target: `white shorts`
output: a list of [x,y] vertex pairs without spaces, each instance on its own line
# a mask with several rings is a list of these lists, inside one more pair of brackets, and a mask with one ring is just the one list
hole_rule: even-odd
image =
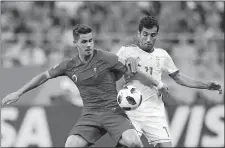
[[157,143],[171,142],[171,138],[167,122],[165,117],[157,117],[152,116],[144,119],[140,118],[135,118],[129,117],[132,123],[138,132],[139,136],[142,136],[143,133],[147,139],[149,143],[149,144],[154,145],[159,144]]
[[127,111],[126,113],[130,119],[134,126],[138,132],[140,136],[143,134],[144,134],[148,141],[150,145],[155,145],[159,143],[171,142],[171,138],[169,128],[165,114],[164,103],[161,101],[153,102],[153,100],[148,101],[144,102],[138,108],[132,111]]

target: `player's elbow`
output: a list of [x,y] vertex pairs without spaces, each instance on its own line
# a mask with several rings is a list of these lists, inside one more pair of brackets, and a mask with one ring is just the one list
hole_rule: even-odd
[[184,86],[184,81],[183,77],[180,73],[176,73],[178,74],[172,76],[173,80],[178,84]]
[[181,78],[179,77],[175,77],[173,78],[176,83],[183,86],[184,84]]
[[48,71],[45,71],[41,73],[40,72],[39,76],[41,80],[45,82],[50,79],[51,79],[51,77]]

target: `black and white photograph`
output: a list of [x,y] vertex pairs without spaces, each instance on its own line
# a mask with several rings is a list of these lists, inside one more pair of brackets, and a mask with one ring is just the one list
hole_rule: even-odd
[[224,1],[109,1],[0,1],[1,15],[0,82],[1,114],[1,147],[115,147],[119,148],[136,147],[224,147],[224,18]]

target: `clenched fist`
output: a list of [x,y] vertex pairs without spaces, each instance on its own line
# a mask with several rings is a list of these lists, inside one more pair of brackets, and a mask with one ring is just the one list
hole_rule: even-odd
[[8,95],[4,98],[3,99],[1,103],[2,107],[3,106],[6,104],[10,104],[17,101],[18,100],[20,96],[18,92],[13,92],[15,93],[12,93]]
[[125,63],[127,68],[129,67],[130,68],[132,73],[136,73],[137,71],[138,66],[138,62],[136,58],[130,57],[126,59]]
[[216,82],[209,82],[208,85],[208,90],[218,90],[220,95],[221,93],[222,95],[222,89],[220,84]]
[[167,85],[165,84],[164,83],[162,87],[158,89],[158,96],[164,98],[162,99],[166,99],[169,95],[169,90]]

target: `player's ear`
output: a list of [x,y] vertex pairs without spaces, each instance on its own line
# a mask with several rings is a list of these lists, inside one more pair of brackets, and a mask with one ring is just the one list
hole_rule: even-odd
[[77,45],[77,40],[74,40],[73,43],[76,47]]
[[75,47],[79,46],[77,44],[77,40],[74,40],[73,43]]
[[140,37],[141,35],[139,34],[141,34],[139,30],[137,32],[137,36]]

